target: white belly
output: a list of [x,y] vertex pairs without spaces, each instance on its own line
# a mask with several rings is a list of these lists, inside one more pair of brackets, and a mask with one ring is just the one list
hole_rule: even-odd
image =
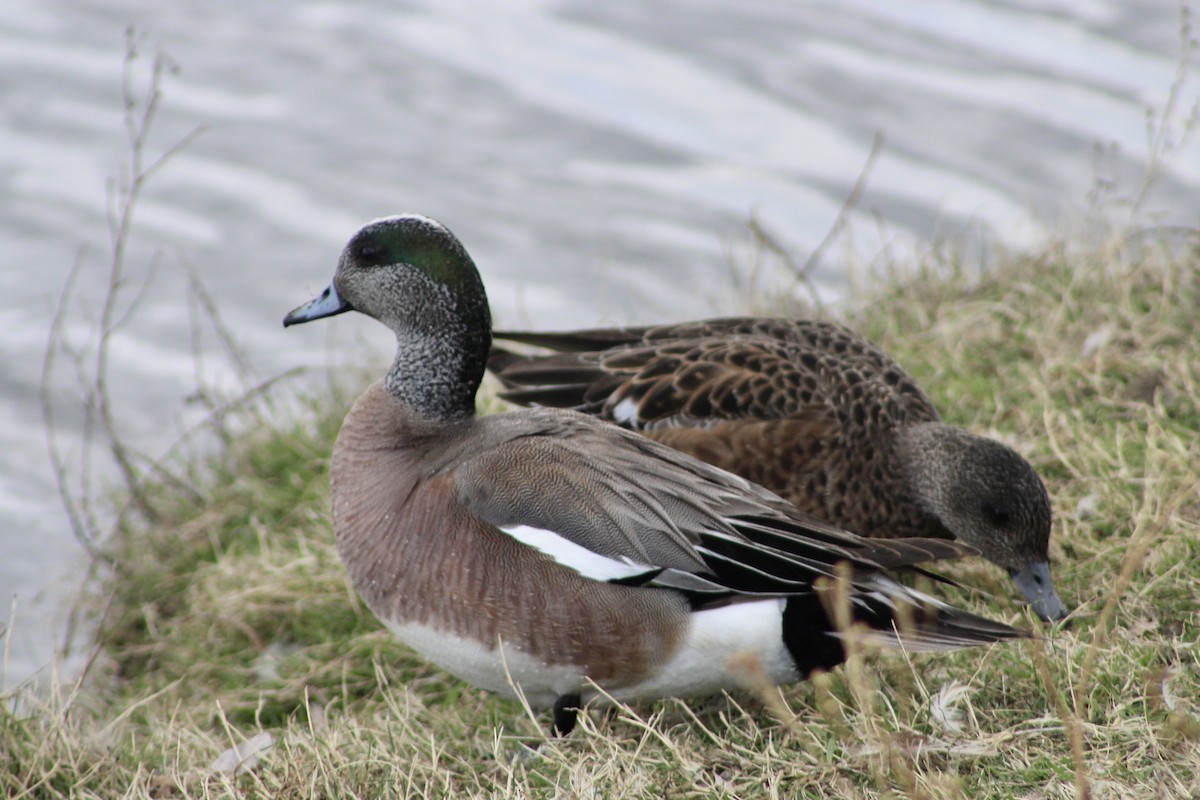
[[[798,674],[781,638],[783,598],[739,603],[691,614],[691,624],[683,642],[664,665],[648,678],[632,685],[602,685],[603,690],[619,700],[644,700],[672,697],[702,696],[747,685],[750,669],[758,670],[774,685],[798,681]],[[394,634],[424,657],[472,685],[512,698],[518,696],[513,686],[518,686],[532,707],[547,707],[562,695],[581,692],[585,699],[595,696],[581,667],[571,664],[549,664],[506,643],[503,647],[489,646],[416,623],[387,624]]]
[[514,687],[518,685],[532,707],[548,707],[560,696],[578,691],[587,682],[582,668],[572,665],[550,665],[506,643],[502,647],[486,646],[477,640],[464,638],[419,623],[386,624],[398,638],[425,658],[472,685],[511,698],[518,697]]
[[734,604],[693,613],[686,639],[664,667],[648,679],[632,686],[614,688],[609,691],[617,700],[654,699],[665,697],[688,697],[710,695],[723,690],[741,688],[761,681],[761,677],[749,675],[750,669],[761,670],[759,674],[775,685],[795,682],[800,676],[782,640],[782,616],[785,599],[774,598]]

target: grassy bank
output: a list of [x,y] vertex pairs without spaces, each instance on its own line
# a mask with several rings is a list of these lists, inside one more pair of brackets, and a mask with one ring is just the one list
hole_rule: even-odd
[[[327,511],[327,456],[345,404],[324,400],[299,422],[272,416],[194,471],[188,485],[148,485],[154,520],[127,524],[112,544],[115,569],[96,594],[103,618],[98,657],[82,688],[33,701],[33,713],[14,715],[0,703],[0,788],[13,797],[646,797],[972,797],[1200,797],[1200,332],[1200,257],[1169,255],[1152,241],[1123,242],[1077,254],[1061,248],[1001,259],[981,278],[937,262],[861,290],[840,316],[889,350],[925,385],[948,420],[1004,440],[1026,455],[1045,478],[1056,508],[1052,552],[1060,593],[1078,613],[1072,626],[1021,644],[933,657],[885,653],[780,693],[654,704],[587,720],[569,741],[546,743],[532,759],[526,747],[543,741],[546,722],[517,705],[476,691],[413,658],[387,635],[355,596],[336,557]],[[1040,629],[1013,600],[1006,575],[981,561],[953,565],[950,575],[992,593],[958,597],[976,610]],[[264,733],[274,742],[259,763],[239,773],[211,768],[221,752]]]

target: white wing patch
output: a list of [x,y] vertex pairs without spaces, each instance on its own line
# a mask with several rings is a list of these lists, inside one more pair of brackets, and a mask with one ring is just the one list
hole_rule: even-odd
[[602,555],[575,543],[552,531],[523,525],[500,528],[503,532],[517,540],[547,555],[560,564],[574,570],[584,577],[599,581],[607,581],[627,578],[653,571],[656,567],[637,563],[625,557],[615,558]]
[[639,422],[637,410],[638,406],[633,399],[626,397],[617,403],[613,408],[611,412],[614,421],[620,424],[626,424],[636,428]]

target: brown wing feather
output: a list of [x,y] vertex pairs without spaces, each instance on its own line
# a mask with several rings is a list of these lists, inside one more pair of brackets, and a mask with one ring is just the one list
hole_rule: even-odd
[[[772,420],[718,423],[704,428],[667,428],[645,432],[648,437],[727,471],[734,472],[754,483],[768,487],[789,485],[799,470],[814,471],[815,462],[824,455],[820,447],[800,448],[796,442],[821,442],[835,438],[839,433],[837,420],[823,407],[813,407],[806,414],[783,420]],[[814,486],[812,504],[794,503],[803,510],[820,516],[824,510],[824,503],[818,495],[822,488]]]
[[560,350],[552,355],[520,356],[495,347],[489,366],[507,387],[505,395],[516,402],[574,408],[643,429],[667,425],[702,425],[714,419],[780,419],[803,413],[805,408],[824,403],[843,413],[853,413],[855,408],[883,408],[910,421],[937,420],[937,413],[926,395],[892,358],[851,331],[835,323],[800,320],[735,318],[653,328],[592,330],[569,333],[497,333],[495,337]]

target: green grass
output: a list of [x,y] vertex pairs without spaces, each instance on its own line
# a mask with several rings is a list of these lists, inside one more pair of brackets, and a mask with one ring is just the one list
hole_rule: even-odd
[[[327,511],[327,455],[345,406],[324,401],[302,418],[257,425],[193,473],[192,490],[150,485],[157,521],[124,526],[111,545],[117,567],[95,592],[95,607],[105,610],[97,660],[83,685],[0,705],[0,788],[12,797],[204,797],[921,798],[1200,797],[1200,332],[1200,257],[1122,242],[1081,253],[1053,247],[1036,254],[1002,258],[981,277],[939,262],[875,279],[871,291],[857,290],[841,317],[894,354],[927,388],[948,420],[1004,440],[1026,455],[1046,479],[1056,508],[1052,552],[1060,593],[1079,614],[1070,629],[1049,632],[1024,614],[1001,571],[979,560],[952,565],[949,574],[988,593],[955,596],[978,611],[1043,630],[1045,639],[945,655],[872,654],[811,683],[772,692],[646,705],[585,719],[569,741],[542,743],[547,719],[469,687],[423,663],[391,639],[356,597],[336,557]],[[220,752],[265,730],[276,744],[257,766],[234,778],[208,769]]]

